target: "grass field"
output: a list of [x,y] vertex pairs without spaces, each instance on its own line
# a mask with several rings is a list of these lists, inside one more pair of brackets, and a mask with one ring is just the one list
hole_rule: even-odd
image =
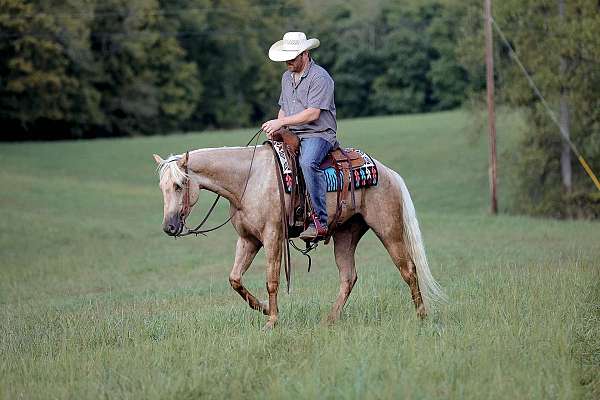
[[[0,145],[0,399],[122,399],[271,398],[540,399],[600,398],[600,224],[582,221],[556,221],[504,215],[488,216],[487,142],[469,144],[464,131],[469,119],[462,111],[436,114],[341,121],[341,142],[359,146],[399,172],[407,182],[419,216],[432,271],[451,299],[426,321],[417,320],[408,290],[379,241],[370,233],[360,242],[357,257],[359,279],[340,322],[331,328],[321,323],[338,291],[338,279],[331,246],[319,246],[309,274],[303,257],[294,255],[294,288],[291,295],[280,292],[280,322],[273,332],[262,332],[265,317],[249,309],[228,284],[236,234],[230,225],[206,238],[169,239],[161,230],[162,202],[151,153],[166,155],[193,148],[243,144],[252,130],[116,140]],[[498,127],[500,153],[510,155],[518,135],[514,116],[503,116]],[[259,256],[245,278],[246,285],[262,299],[266,298],[264,262]],[[501,207],[506,204],[509,185],[504,168],[511,156],[504,156],[500,173]],[[212,200],[212,194],[206,193],[191,220],[196,221]],[[215,225],[226,217],[224,203],[213,218]]]

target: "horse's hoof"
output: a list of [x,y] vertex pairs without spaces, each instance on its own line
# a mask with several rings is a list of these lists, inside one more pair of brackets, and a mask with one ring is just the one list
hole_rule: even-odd
[[330,314],[322,321],[324,325],[328,326],[332,326],[338,321],[339,317],[338,315],[334,315]]
[[269,314],[269,306],[268,301],[259,301],[260,306],[263,314],[268,316]]
[[277,320],[278,319],[269,319],[262,329],[264,331],[270,331],[275,327]]

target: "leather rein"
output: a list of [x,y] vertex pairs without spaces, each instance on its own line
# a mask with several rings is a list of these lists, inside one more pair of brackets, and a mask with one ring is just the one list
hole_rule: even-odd
[[[222,196],[219,193],[204,218],[202,220],[199,225],[194,228],[187,227],[186,220],[189,215],[190,209],[190,190],[191,180],[188,175],[188,169],[189,151],[186,151],[184,172],[187,177],[183,197],[183,204],[180,216],[186,231],[174,236],[175,238],[193,234],[198,235],[206,235],[206,233],[217,230],[227,224],[235,214],[235,211],[227,220],[215,227],[203,230],[201,229],[215,208],[218,202]],[[249,146],[256,137],[256,141],[253,147],[253,151],[250,166],[247,175],[243,191],[239,201],[241,201],[245,194],[252,169],[253,164],[258,143],[258,137],[263,130],[259,129],[248,142],[245,146]]]

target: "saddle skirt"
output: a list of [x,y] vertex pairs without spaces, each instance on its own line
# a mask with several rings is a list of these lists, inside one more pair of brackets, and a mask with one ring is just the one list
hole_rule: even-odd
[[[378,173],[376,164],[370,156],[361,150],[353,148],[345,148],[344,153],[339,149],[330,152],[320,166],[325,174],[328,192],[334,192],[341,191],[344,180],[342,169],[336,169],[333,162],[347,163],[346,154],[351,164],[351,174],[354,185],[354,189],[364,188],[377,185],[378,181]],[[272,144],[278,156],[279,165],[284,182],[284,188],[287,194],[291,193],[294,181],[293,171],[287,158],[283,142],[271,141]],[[348,190],[350,190],[350,182],[347,182],[348,186]]]
[[[296,135],[283,129],[276,132],[272,135],[273,139],[264,143],[270,144],[279,165],[275,167],[278,176],[283,238],[283,252],[288,290],[291,276],[290,239],[298,237],[303,229],[307,227],[311,220],[317,223],[298,163],[298,156],[300,145],[300,141]],[[346,198],[350,191],[353,211],[356,206],[354,193],[355,189],[378,185],[378,173],[376,165],[372,158],[362,151],[357,149],[348,149],[342,150],[338,148],[328,154],[321,166],[325,173],[327,184],[327,192],[337,192],[336,211],[330,219],[328,229],[324,239],[326,245],[340,223],[342,210],[348,206]],[[306,242],[305,255],[317,245]],[[284,192],[288,193],[290,198],[288,207],[284,197]],[[310,270],[310,256],[309,258],[309,272]]]

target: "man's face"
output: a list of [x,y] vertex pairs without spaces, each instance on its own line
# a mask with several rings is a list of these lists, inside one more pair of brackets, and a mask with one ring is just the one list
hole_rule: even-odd
[[297,73],[302,71],[304,66],[304,56],[308,53],[304,52],[300,54],[295,58],[291,60],[286,61],[287,69],[291,72]]

